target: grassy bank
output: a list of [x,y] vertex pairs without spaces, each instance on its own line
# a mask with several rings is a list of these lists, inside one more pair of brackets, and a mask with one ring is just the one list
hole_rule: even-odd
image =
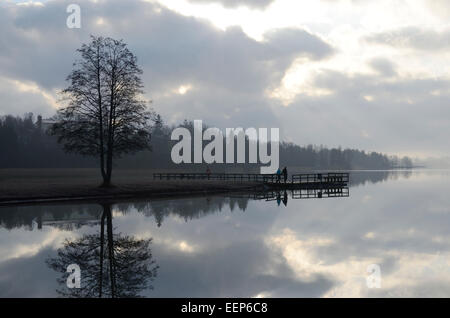
[[153,173],[165,171],[149,170],[114,170],[113,180],[114,188],[99,188],[101,178],[97,169],[0,169],[0,205],[39,202],[49,202],[67,200],[110,199],[137,197],[166,197],[185,194],[212,193],[218,193],[243,190],[255,187],[259,183],[249,182],[238,183],[230,181],[211,181],[205,180],[167,181],[153,180]]

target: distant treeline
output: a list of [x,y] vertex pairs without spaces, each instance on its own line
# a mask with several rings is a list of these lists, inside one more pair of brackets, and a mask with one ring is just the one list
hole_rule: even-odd
[[[93,168],[98,166],[97,161],[93,158],[64,153],[61,146],[57,142],[55,137],[48,134],[48,124],[39,116],[35,119],[31,113],[22,117],[6,116],[0,117],[0,168]],[[375,152],[367,152],[353,149],[329,148],[311,145],[301,146],[291,143],[281,142],[280,147],[280,166],[284,166],[309,169],[389,169],[399,167],[407,168],[412,166],[412,160],[407,157],[400,158]],[[152,130],[152,151],[146,151],[122,158],[116,161],[117,168],[146,168],[196,170],[204,171],[206,164],[174,164],[171,159],[171,151],[173,146],[177,141],[170,140],[171,132],[177,126],[167,126],[158,115]],[[225,171],[258,171],[260,164],[250,164],[237,163],[233,164],[216,164],[210,165],[214,172]],[[193,122],[185,121],[177,127],[186,127],[193,135],[194,127]],[[248,157],[249,141],[246,137],[246,158],[245,162],[249,162]],[[224,142],[224,157],[226,152]],[[208,143],[204,141],[204,145]]]

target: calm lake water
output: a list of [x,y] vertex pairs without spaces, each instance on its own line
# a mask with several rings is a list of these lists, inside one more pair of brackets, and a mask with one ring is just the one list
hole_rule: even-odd
[[[118,204],[61,205],[0,208],[0,297],[57,297],[61,295],[88,297],[98,296],[101,279],[102,295],[111,296],[111,263],[114,274],[114,293],[119,296],[174,297],[403,297],[450,297],[450,172],[418,170],[397,172],[355,172],[351,174],[350,197],[330,198],[293,199],[289,192],[286,204],[275,200],[254,200],[239,194],[233,197],[215,196],[182,199],[130,202]],[[66,266],[73,263],[81,267],[81,289],[66,288]],[[100,266],[100,231],[102,218],[104,223],[103,266]],[[112,241],[114,262],[110,262],[108,243]]]

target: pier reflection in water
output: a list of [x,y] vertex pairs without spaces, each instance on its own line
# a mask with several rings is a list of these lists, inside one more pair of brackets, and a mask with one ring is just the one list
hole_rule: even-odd
[[230,195],[230,197],[237,198],[247,198],[255,200],[277,201],[278,205],[282,202],[286,207],[289,198],[297,200],[298,199],[317,199],[330,198],[349,197],[350,193],[348,187],[338,187],[334,188],[317,188],[309,189],[305,188],[301,189],[283,189],[260,191],[255,191],[237,194]]

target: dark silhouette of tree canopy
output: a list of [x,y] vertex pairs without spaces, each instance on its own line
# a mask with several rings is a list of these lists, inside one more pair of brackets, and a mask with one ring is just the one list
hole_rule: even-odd
[[[47,265],[63,275],[56,281],[63,287],[56,292],[65,297],[84,297],[89,298],[100,297],[120,297],[124,298],[133,297],[139,297],[139,293],[145,289],[153,289],[150,283],[156,277],[158,267],[152,258],[152,254],[150,249],[151,239],[136,239],[130,236],[124,236],[120,234],[113,234],[111,204],[104,204],[101,219],[100,235],[96,234],[84,235],[74,241],[65,240],[64,247],[59,249],[57,257],[47,259]],[[74,288],[70,289],[66,287],[66,281],[69,274],[66,271],[69,264],[77,264],[81,270],[81,288]],[[105,243],[105,220],[107,230]]]
[[[43,124],[38,119],[34,120],[31,113],[21,118],[9,115],[0,117],[0,149],[8,149],[6,155],[0,155],[0,168],[93,168],[98,166],[97,161],[94,157],[83,157],[78,154],[70,154],[63,152],[61,145],[57,143],[56,138],[46,133],[46,127],[38,127]],[[413,168],[413,163],[410,158],[393,156],[374,152],[366,152],[355,149],[328,148],[321,146],[308,145],[302,146],[291,143],[281,142],[280,147],[280,166],[309,168],[314,169],[376,169]],[[152,147],[159,151],[143,151],[131,156],[127,156],[115,161],[115,167],[126,169],[145,169],[150,168],[179,169],[204,172],[206,165],[174,164],[171,159],[171,149],[175,142],[170,139],[171,132],[178,126],[167,125],[160,116],[155,116],[152,120]],[[246,171],[251,172],[259,171],[259,164],[212,164],[208,165],[215,172],[231,172],[236,168],[240,172]],[[193,130],[193,124],[186,121],[179,125]],[[245,149],[248,153],[248,145]]]
[[124,154],[131,153],[150,148],[150,121],[153,116],[153,112],[147,110],[147,102],[139,97],[143,92],[143,86],[140,77],[142,71],[137,64],[137,59],[122,40],[115,40],[111,38],[93,37],[89,44],[84,44],[78,51],[81,55],[81,59],[75,62],[73,72],[66,78],[70,85],[62,92],[67,105],[59,110],[56,116],[57,123],[53,125],[51,132],[58,137],[58,141],[63,143],[65,151],[99,158],[102,177],[104,186],[110,186],[113,166],[113,158],[118,158]]

